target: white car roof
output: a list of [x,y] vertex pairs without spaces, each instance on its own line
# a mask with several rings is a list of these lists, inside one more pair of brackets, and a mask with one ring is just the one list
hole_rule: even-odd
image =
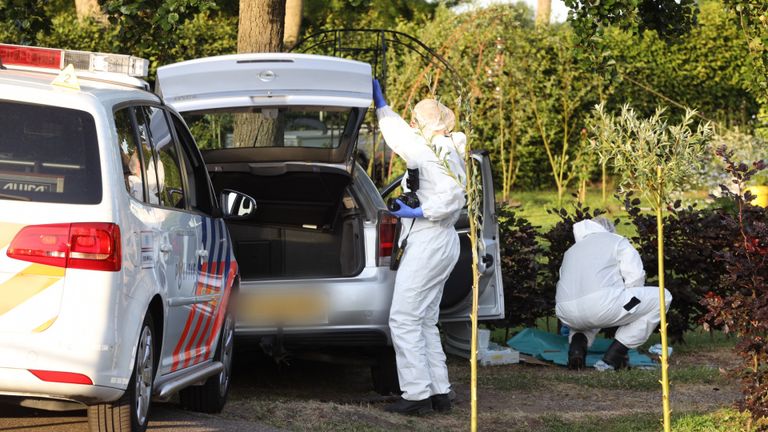
[[160,103],[159,98],[150,92],[137,88],[143,81],[135,79],[133,85],[111,81],[113,74],[77,72],[80,90],[52,85],[53,80],[58,76],[54,71],[44,71],[22,70],[9,68],[0,70],[0,100],[10,100],[49,105],[54,105],[87,110],[87,106],[94,105],[111,106],[126,101],[143,100],[149,102]]
[[366,63],[334,57],[291,53],[250,53],[203,58],[160,67],[158,71],[156,91],[161,94],[166,103],[180,112],[200,112],[210,110],[222,110],[251,107],[310,106],[347,107],[368,108],[372,103],[371,66]]

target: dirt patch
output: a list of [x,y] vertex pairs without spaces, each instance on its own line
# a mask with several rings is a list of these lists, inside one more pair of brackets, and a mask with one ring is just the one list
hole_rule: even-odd
[[737,355],[732,349],[726,348],[719,348],[711,350],[688,352],[678,355],[673,354],[670,358],[670,367],[681,366],[706,366],[721,369],[727,371],[739,366],[740,360]]

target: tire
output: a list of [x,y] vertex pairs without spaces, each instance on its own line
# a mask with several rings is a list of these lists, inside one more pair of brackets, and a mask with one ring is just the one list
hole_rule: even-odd
[[371,375],[374,391],[384,396],[395,395],[400,395],[401,393],[398,376],[394,349],[390,346],[377,352],[376,364],[371,367]]
[[89,427],[92,432],[143,432],[147,429],[150,405],[156,368],[155,350],[156,346],[153,320],[151,315],[147,314],[143,322],[137,347],[134,367],[126,390],[122,397],[114,402],[88,406],[88,419]]
[[234,316],[231,312],[227,311],[221,330],[214,361],[221,361],[224,365],[224,369],[218,374],[207,379],[203,385],[187,387],[179,392],[181,405],[186,409],[193,411],[213,414],[221,412],[225,406],[230,388],[232,368],[232,359],[234,348],[234,333],[235,321]]

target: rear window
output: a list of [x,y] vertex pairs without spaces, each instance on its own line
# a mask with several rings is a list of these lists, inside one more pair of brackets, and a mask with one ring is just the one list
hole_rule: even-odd
[[345,108],[311,107],[285,107],[281,108],[265,108],[250,112],[235,113],[229,112],[217,112],[202,114],[184,114],[185,120],[200,149],[205,150],[238,147],[293,147],[334,149],[339,147],[342,136],[348,126],[350,110]]
[[95,123],[93,117],[87,112],[64,108],[4,101],[0,101],[0,199],[77,204],[98,204],[102,197],[102,189]]

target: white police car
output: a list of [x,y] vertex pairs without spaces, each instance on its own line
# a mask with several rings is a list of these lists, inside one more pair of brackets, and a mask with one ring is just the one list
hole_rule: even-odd
[[[183,120],[154,94],[147,91],[147,83],[130,75],[146,76],[148,61],[128,56],[0,45],[0,172],[0,398],[33,407],[57,409],[86,405],[91,431],[140,431],[146,429],[150,400],[165,400],[179,391],[183,405],[198,411],[219,412],[225,403],[229,388],[234,322],[228,307],[239,278],[230,238],[201,157]],[[228,191],[228,198],[248,199]],[[85,70],[61,69],[70,64]]]

